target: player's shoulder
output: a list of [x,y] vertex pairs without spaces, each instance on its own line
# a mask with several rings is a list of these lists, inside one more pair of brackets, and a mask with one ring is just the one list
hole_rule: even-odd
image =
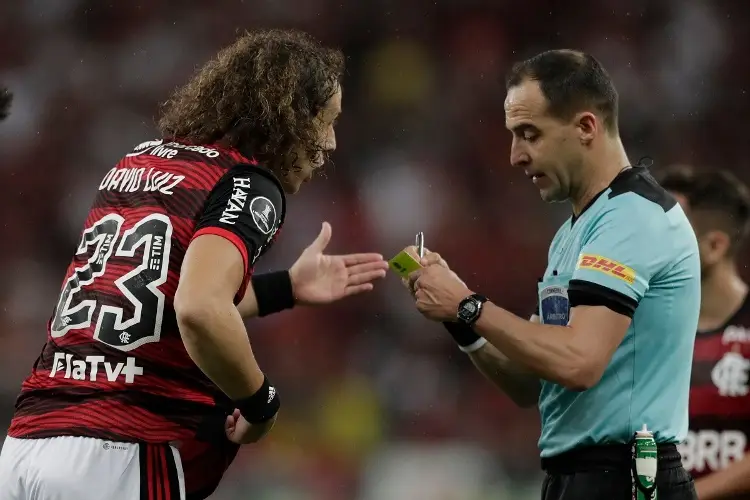
[[154,139],[139,143],[128,153],[118,163],[113,170],[124,169],[135,170],[158,180],[164,175],[178,175],[186,181],[181,184],[191,188],[210,191],[220,179],[239,165],[244,165],[249,168],[257,164],[254,160],[244,155],[237,149],[223,144],[193,144],[176,140]]
[[750,341],[750,294],[748,294],[740,307],[727,323],[727,325],[737,325],[743,327],[747,331],[748,337],[746,341]]
[[124,155],[121,164],[151,168],[165,168],[182,171],[189,175],[193,173],[205,176],[207,180],[223,174],[225,170],[239,163],[248,163],[252,161],[235,148],[221,144],[193,144],[189,142],[170,139],[154,139],[139,143],[129,152]]
[[227,148],[216,145],[200,145],[162,139],[154,139],[138,143],[125,157],[148,156],[167,159],[198,160],[203,159],[210,160],[224,157],[233,160],[237,152],[231,148]]
[[229,188],[234,192],[245,193],[251,193],[255,196],[268,197],[275,205],[280,204],[285,204],[285,196],[282,184],[275,174],[266,168],[254,162],[242,162],[234,165],[226,170],[226,171],[213,190],[218,191]]
[[284,220],[286,212],[286,200],[282,184],[279,180],[271,171],[260,165],[253,163],[240,163],[229,168],[217,183],[209,195],[207,211],[219,222],[234,225],[243,214],[250,215],[253,219],[258,229],[264,234],[269,234]]

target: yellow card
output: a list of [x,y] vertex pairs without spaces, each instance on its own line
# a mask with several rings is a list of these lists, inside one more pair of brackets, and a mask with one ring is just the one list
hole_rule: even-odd
[[402,251],[394,257],[388,262],[391,269],[403,278],[408,278],[408,275],[422,267],[414,257],[405,251]]

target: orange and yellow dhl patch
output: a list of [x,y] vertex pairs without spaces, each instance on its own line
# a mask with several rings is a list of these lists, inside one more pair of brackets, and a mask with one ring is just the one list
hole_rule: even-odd
[[634,283],[636,275],[635,270],[616,261],[598,255],[588,254],[581,254],[577,266],[580,269],[588,269],[595,270],[622,280],[630,284]]

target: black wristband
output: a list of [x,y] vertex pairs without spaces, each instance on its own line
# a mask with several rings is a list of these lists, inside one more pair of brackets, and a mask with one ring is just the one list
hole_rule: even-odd
[[288,271],[278,271],[274,272],[254,275],[250,278],[258,306],[258,316],[264,316],[279,312],[291,308],[295,305],[295,301],[291,279]]
[[462,347],[466,347],[470,346],[479,340],[481,337],[474,332],[471,326],[464,324],[453,322],[444,322],[443,325],[453,338],[458,345]]
[[266,376],[261,387],[251,396],[234,402],[235,406],[249,423],[259,424],[267,421],[274,417],[280,408],[280,401],[276,389],[270,383]]

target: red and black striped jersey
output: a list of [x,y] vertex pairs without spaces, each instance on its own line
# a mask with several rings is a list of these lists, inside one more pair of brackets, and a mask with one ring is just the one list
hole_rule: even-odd
[[750,431],[750,298],[748,297],[741,308],[723,327],[713,331],[698,332],[695,345],[689,404],[690,428],[687,440],[680,446],[684,465],[696,478],[725,468],[732,463],[743,458],[748,450]]
[[182,261],[190,241],[200,234],[217,234],[230,240],[242,252],[246,274],[236,300],[244,294],[255,261],[272,245],[285,217],[285,199],[279,181],[268,171],[234,150],[218,145],[201,146],[158,140],[140,144],[103,177],[48,326],[47,341],[22,388],[8,435],[18,438],[35,438],[56,436],[85,436],[117,441],[185,443],[194,440],[226,439],[223,434],[223,421],[233,408],[230,400],[201,372],[188,356],[178,331],[173,305]]

